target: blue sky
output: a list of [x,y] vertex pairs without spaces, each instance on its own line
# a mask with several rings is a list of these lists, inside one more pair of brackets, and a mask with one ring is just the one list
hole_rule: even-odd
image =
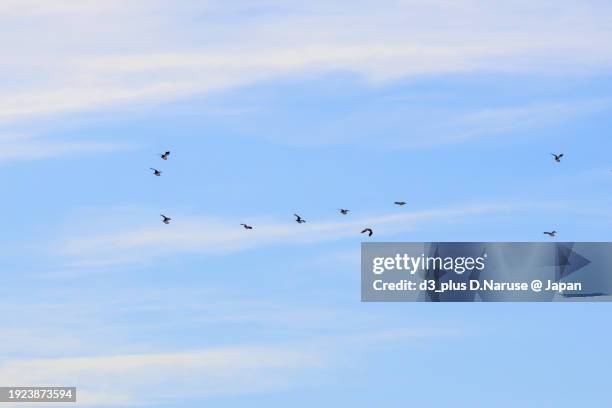
[[[77,385],[82,406],[139,407],[369,406],[557,407],[604,404],[610,399],[604,383],[610,361],[607,304],[364,304],[360,303],[359,254],[362,227],[374,227],[373,241],[544,241],[542,231],[556,229],[562,241],[609,241],[612,222],[610,136],[612,101],[612,5],[602,1],[544,1],[410,0],[386,2],[193,1],[78,1],[4,0],[0,6],[2,56],[0,60],[0,183],[3,187],[1,248],[0,383],[4,385]],[[561,165],[552,161],[551,152],[566,153]],[[160,223],[160,211],[174,218],[170,226]],[[309,221],[299,226],[292,219],[296,211]],[[157,155],[167,149],[173,153],[165,163]],[[148,167],[160,168],[164,176],[153,177]],[[352,210],[345,218],[337,213],[338,207]],[[239,223],[253,224],[254,231],[243,231]],[[401,209],[392,205],[397,199],[409,203]]]

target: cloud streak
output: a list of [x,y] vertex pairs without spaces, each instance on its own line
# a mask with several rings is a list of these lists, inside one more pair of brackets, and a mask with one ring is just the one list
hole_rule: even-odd
[[114,406],[158,404],[218,395],[236,395],[278,391],[299,387],[313,381],[311,373],[316,372],[320,374],[340,363],[339,355],[348,354],[347,349],[369,350],[372,345],[379,345],[431,338],[452,338],[465,335],[465,331],[438,329],[407,329],[396,328],[365,332],[357,332],[328,336],[320,336],[292,347],[279,345],[257,346],[238,346],[189,350],[185,351],[95,355],[78,357],[22,359],[11,359],[0,362],[0,382],[6,386],[38,385],[59,384],[77,387],[77,400],[80,405],[99,405]]
[[315,353],[298,351],[280,347],[228,347],[215,349],[126,355],[111,355],[86,357],[12,360],[0,365],[0,381],[7,386],[58,384],[67,384],[78,386],[78,402],[83,405],[117,405],[140,404],[218,394],[227,395],[283,389],[291,385],[301,370],[321,366],[321,356]]
[[[446,1],[409,0],[393,2],[385,5],[369,0],[353,3],[349,9],[340,3],[316,1],[306,3],[265,0],[253,2],[188,1],[178,4],[166,0],[134,1],[127,5],[117,1],[49,2],[39,0],[9,1],[0,4],[0,22],[7,33],[0,40],[3,51],[0,60],[0,131],[14,125],[31,126],[41,121],[49,123],[63,116],[105,110],[117,111],[251,85],[259,82],[311,77],[336,72],[355,73],[369,86],[400,78],[480,72],[559,75],[608,71],[612,65],[611,25],[612,7],[602,2],[563,1],[534,3],[521,0],[492,2],[472,0]],[[475,112],[471,118],[457,119],[457,126],[471,129],[455,131],[426,124],[405,145],[418,148],[426,138],[431,145],[452,143],[479,136],[486,132],[502,132],[515,129],[503,112]],[[31,138],[8,146],[0,157],[0,161],[28,160],[58,156],[78,152],[106,152],[110,150],[104,143],[73,141],[51,143]],[[541,107],[527,106],[505,113],[523,118]],[[396,119],[387,116],[381,122],[387,127]],[[346,126],[344,121],[330,127],[330,132]],[[401,146],[403,141],[389,140],[393,147]],[[339,136],[330,134],[329,140],[337,140]],[[38,137],[45,136],[38,125]],[[402,121],[406,112],[398,112]],[[363,139],[358,134],[350,140]],[[436,111],[423,117],[436,116]]]
[[31,160],[62,156],[69,156],[79,154],[116,152],[117,151],[129,150],[131,147],[124,143],[110,143],[90,141],[54,141],[27,135],[9,135],[5,136],[0,136],[0,139],[3,143],[0,152],[0,164],[20,160]]
[[[73,9],[67,3],[47,10],[56,14],[55,20],[35,29],[20,27],[15,29],[22,40],[20,46],[0,40],[5,50],[3,76],[30,79],[24,86],[10,86],[0,94],[0,120],[11,121],[35,116],[83,111],[133,103],[169,100],[188,95],[231,88],[263,80],[340,70],[355,72],[372,81],[383,81],[406,76],[479,71],[508,72],[551,72],[608,69],[612,62],[609,40],[612,30],[607,22],[612,13],[612,8],[602,3],[569,1],[535,7],[523,1],[485,3],[476,1],[462,0],[457,2],[404,1],[382,7],[370,1],[356,3],[350,9],[319,1],[305,5],[275,2],[237,3],[230,7],[214,1],[200,6],[189,2],[181,7],[165,2],[136,2],[126,9],[110,3],[93,12],[101,4],[95,1]],[[39,52],[39,37],[46,29],[54,31],[54,37],[46,40],[55,52]],[[47,66],[47,75],[31,71],[32,62]],[[208,23],[197,25],[192,21],[195,14]],[[76,27],[82,34],[77,39],[72,34]],[[124,19],[132,19],[128,29],[123,23]],[[571,37],[566,27],[573,27]]]
[[374,216],[344,221],[309,222],[299,225],[287,222],[281,223],[259,220],[252,221],[255,230],[245,231],[236,223],[207,218],[174,216],[174,222],[169,226],[161,225],[157,227],[135,227],[102,234],[76,235],[63,240],[55,249],[59,254],[81,260],[105,259],[112,255],[112,259],[122,259],[127,262],[153,258],[170,254],[185,253],[224,254],[254,248],[275,245],[310,244],[350,238],[361,239],[359,233],[364,226],[373,226],[376,234],[383,236],[416,229],[426,222],[450,221],[483,214],[517,210],[517,206],[503,205],[477,205],[473,206]]

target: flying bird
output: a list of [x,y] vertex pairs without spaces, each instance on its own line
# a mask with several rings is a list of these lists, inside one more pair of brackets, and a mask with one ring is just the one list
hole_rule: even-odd
[[399,206],[403,206],[407,203],[403,201],[397,201],[395,202],[394,203],[394,204]]
[[162,172],[156,169],[152,168],[149,169],[153,170],[154,173],[152,173],[156,176],[161,176]]
[[554,160],[558,163],[562,162],[561,161],[561,159],[564,155],[563,153],[559,154],[557,154],[551,153],[551,154],[554,158]]
[[163,219],[162,222],[165,224],[169,224],[171,220],[171,218],[166,216],[162,214],[160,214]]
[[293,214],[296,218],[296,222],[300,224],[306,222],[306,220],[302,219],[299,215],[295,214]]
[[161,154],[160,153],[160,157],[164,160],[168,160],[169,154],[170,156],[170,151],[166,151],[165,153]]
[[338,211],[343,215],[347,215],[349,212],[349,210],[347,209],[339,209]]
[[361,231],[361,234],[367,233],[369,237],[373,235],[373,232],[371,228],[365,228],[365,229]]
[[553,238],[556,237],[557,233],[557,231],[552,231],[550,232],[544,232],[545,235],[549,235],[548,236]]
[[244,229],[248,230],[252,230],[253,228],[253,227],[246,224],[239,224],[244,227]]

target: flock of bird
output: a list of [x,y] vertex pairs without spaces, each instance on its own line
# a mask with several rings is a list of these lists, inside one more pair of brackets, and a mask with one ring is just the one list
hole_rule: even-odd
[[[365,234],[370,238],[373,234],[373,230],[369,227],[365,227],[361,232],[361,234]],[[558,154],[550,153],[554,158],[555,162],[560,163],[562,158],[565,157],[563,153]],[[301,224],[306,223],[306,220],[297,214],[293,214],[295,218],[295,223]],[[162,218],[162,222],[167,225],[173,220],[173,219],[163,214],[159,214]],[[161,159],[167,161],[171,153],[170,151],[168,151],[159,154]],[[552,238],[555,238],[558,232],[554,230],[552,231],[545,231],[544,234]],[[149,168],[153,171],[153,175],[158,177],[162,175],[162,172],[160,170],[153,168]],[[241,225],[245,230],[253,230],[253,226],[243,223],[239,225]],[[351,211],[343,208],[338,210],[341,215],[347,215]],[[406,205],[406,201],[395,201],[394,204],[398,206],[402,206]]]

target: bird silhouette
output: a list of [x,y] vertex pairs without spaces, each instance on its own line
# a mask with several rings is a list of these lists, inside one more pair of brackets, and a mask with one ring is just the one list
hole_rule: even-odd
[[161,154],[160,153],[160,157],[164,160],[167,160],[170,154],[170,151],[166,151],[165,153]]
[[369,237],[373,235],[373,232],[371,228],[365,228],[365,229],[361,231],[361,234],[367,233]]
[[554,230],[550,232],[544,232],[545,235],[547,235],[552,238],[556,237],[557,233],[557,231],[554,231]]
[[349,210],[345,209],[339,209],[338,211],[343,215],[347,215],[349,212]]
[[156,169],[152,168],[149,169],[153,170],[154,173],[152,173],[156,176],[161,176],[162,172]]
[[239,224],[244,227],[244,229],[248,230],[252,230],[253,228],[253,227],[246,224]]
[[393,203],[399,206],[403,206],[407,203],[403,201],[397,201]]
[[295,214],[293,214],[296,218],[296,220],[295,221],[300,224],[306,222],[306,220],[302,219],[299,215]]
[[166,216],[162,214],[160,214],[163,219],[162,222],[165,224],[169,224],[171,220],[171,218]]
[[562,162],[561,161],[561,159],[564,155],[563,153],[559,154],[557,154],[551,153],[551,154],[554,158],[554,160],[558,163]]

